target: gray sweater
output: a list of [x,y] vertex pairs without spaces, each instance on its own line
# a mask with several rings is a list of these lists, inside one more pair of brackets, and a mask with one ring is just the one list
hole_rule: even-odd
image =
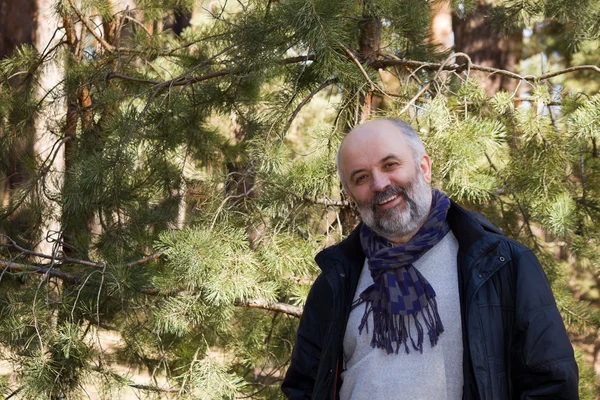
[[[458,400],[462,398],[463,385],[462,352],[462,333],[456,257],[459,246],[451,230],[442,240],[413,264],[431,284],[435,291],[439,314],[445,328],[436,346],[430,347],[426,334],[422,354],[410,348],[410,353],[406,354],[402,346],[398,354],[393,353],[389,355],[382,349],[372,348],[370,344],[372,331],[363,329],[362,335],[359,335],[358,328],[365,309],[364,304],[357,307],[350,313],[343,344],[344,350],[344,368],[340,393],[340,400],[392,400],[397,399]],[[366,260],[359,281],[354,299],[373,282]],[[373,327],[372,314],[368,327]],[[413,324],[411,331],[416,332]]]

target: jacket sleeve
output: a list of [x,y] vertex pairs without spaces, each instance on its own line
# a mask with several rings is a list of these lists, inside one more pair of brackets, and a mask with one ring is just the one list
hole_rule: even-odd
[[545,274],[538,260],[529,249],[517,256],[516,297],[515,333],[512,349],[511,375],[516,398],[523,400],[547,398],[572,400],[578,398],[578,369],[574,356],[574,352]]
[[300,400],[311,399],[316,377],[321,359],[322,341],[330,319],[332,296],[331,289],[322,273],[314,283],[308,295],[300,322],[291,358],[291,362],[281,387],[286,397],[292,400]]

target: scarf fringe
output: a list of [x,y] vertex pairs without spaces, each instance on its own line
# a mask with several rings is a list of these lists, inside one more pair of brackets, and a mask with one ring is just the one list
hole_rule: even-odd
[[[422,354],[423,350],[424,328],[419,318],[419,314],[427,330],[430,344],[432,347],[437,344],[440,334],[445,331],[437,309],[437,304],[434,296],[427,296],[428,304],[415,314],[397,314],[391,315],[386,311],[374,311],[372,301],[366,301],[365,308],[359,327],[359,335],[364,328],[368,334],[369,330],[368,323],[370,314],[373,313],[373,318],[374,324],[371,345],[374,348],[378,348],[385,349],[387,354],[393,353],[398,354],[401,347],[403,347],[406,354],[410,352],[409,347],[411,347]],[[411,329],[411,319],[416,329],[416,344]],[[410,346],[407,339],[410,339]]]

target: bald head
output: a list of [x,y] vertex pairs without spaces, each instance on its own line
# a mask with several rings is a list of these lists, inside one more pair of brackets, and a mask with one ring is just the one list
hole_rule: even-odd
[[337,168],[339,177],[344,189],[347,189],[347,183],[345,179],[344,172],[341,166],[344,149],[349,144],[368,145],[370,137],[385,135],[397,135],[403,138],[411,151],[416,165],[419,166],[419,161],[426,153],[424,146],[418,135],[410,125],[399,119],[393,118],[386,118],[384,119],[374,120],[366,122],[356,127],[346,135],[339,147],[337,157]]

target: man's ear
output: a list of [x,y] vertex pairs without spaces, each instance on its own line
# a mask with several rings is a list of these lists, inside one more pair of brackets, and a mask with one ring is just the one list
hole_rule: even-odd
[[432,171],[431,169],[432,163],[430,157],[426,154],[421,157],[421,159],[419,165],[421,171],[423,175],[425,180],[427,183],[431,183],[431,175]]
[[349,201],[354,202],[355,202],[355,200],[351,193],[345,188],[343,188],[343,193],[344,195]]

